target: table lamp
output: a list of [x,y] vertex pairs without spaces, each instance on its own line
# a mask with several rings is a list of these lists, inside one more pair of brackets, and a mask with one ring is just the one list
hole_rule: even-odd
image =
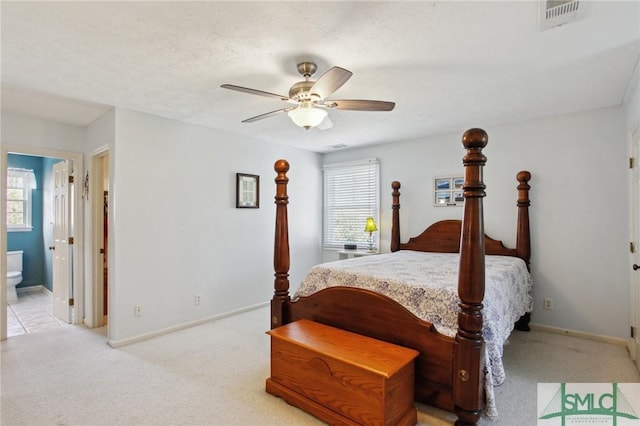
[[369,232],[369,252],[375,252],[375,250],[373,246],[372,233],[378,230],[375,222],[373,218],[374,217],[369,217],[366,219],[365,232]]

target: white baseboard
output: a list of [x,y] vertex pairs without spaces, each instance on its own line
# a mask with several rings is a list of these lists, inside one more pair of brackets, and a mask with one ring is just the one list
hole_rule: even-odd
[[44,292],[50,294],[52,294],[50,290],[44,286],[42,285],[34,285],[36,286],[21,287],[17,287],[16,290],[18,294],[24,294],[33,293]]
[[535,330],[576,337],[597,341],[618,345],[627,347],[628,343],[627,340],[620,338],[583,332],[575,330],[561,328],[545,325],[533,323],[529,323],[531,329]]
[[200,325],[239,314],[268,306],[271,302],[269,301],[221,314],[208,317],[194,321],[174,326],[160,330],[116,341],[110,340],[107,342],[111,347],[116,348],[146,340],[163,335]]

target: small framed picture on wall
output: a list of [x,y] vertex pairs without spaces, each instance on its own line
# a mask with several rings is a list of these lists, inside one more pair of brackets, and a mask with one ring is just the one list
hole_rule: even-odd
[[236,173],[236,208],[259,208],[259,175],[240,173]]
[[434,205],[439,207],[448,206],[461,206],[464,202],[464,197],[462,189],[464,182],[464,178],[461,176],[444,176],[434,178]]

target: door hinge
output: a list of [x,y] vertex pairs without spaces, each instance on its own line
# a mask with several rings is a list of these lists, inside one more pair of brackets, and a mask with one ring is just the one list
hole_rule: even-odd
[[73,245],[74,243],[74,237],[69,237],[68,239],[68,243],[69,245]]
[[68,177],[68,181],[70,184],[74,183],[74,176],[70,175]]
[[69,306],[74,306],[74,298],[70,298],[69,301]]
[[631,338],[635,338],[635,328],[636,327],[632,326],[630,328],[630,336]]
[[629,168],[632,169],[635,167],[635,159],[634,157],[630,157],[629,160]]
[[634,242],[630,242],[630,253],[635,253],[635,246]]

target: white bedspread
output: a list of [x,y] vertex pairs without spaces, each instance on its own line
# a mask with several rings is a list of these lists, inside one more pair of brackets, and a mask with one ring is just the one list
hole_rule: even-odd
[[[419,318],[431,322],[440,333],[453,337],[456,333],[459,297],[457,292],[459,260],[459,254],[439,253],[428,253],[402,250],[398,252],[368,256],[321,264],[314,267],[303,281],[293,298],[310,295],[324,288],[334,286],[347,286],[365,288],[385,295],[397,301]],[[516,321],[525,313],[532,310],[532,282],[524,260],[508,256],[485,256],[485,287],[483,332],[486,350],[486,395],[487,401],[485,415],[492,417],[497,416],[494,397],[493,386],[502,384],[506,377],[502,361],[503,347]]]

